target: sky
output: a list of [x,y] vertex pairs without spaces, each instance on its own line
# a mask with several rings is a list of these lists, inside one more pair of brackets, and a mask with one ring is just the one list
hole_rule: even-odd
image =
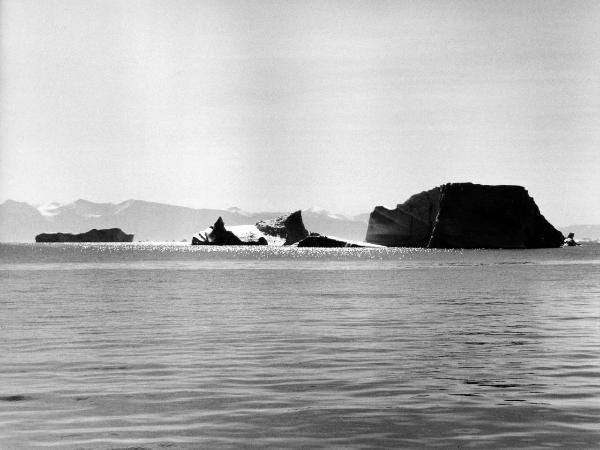
[[317,207],[348,214],[369,212],[377,205],[393,207],[413,194],[449,182],[525,185],[545,216],[557,226],[600,221],[600,1],[450,1],[342,1],[32,0],[0,0],[0,200],[13,199],[30,203],[68,202],[81,198],[103,202],[118,202],[132,198],[195,207],[225,208],[236,206],[252,211],[279,211]]

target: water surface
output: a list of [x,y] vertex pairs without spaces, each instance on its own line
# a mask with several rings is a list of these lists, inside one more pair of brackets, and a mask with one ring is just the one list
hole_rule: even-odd
[[0,244],[0,448],[235,448],[496,447],[597,448],[600,436],[600,247],[513,251],[442,251],[411,249],[304,249],[249,247],[216,248],[150,244]]

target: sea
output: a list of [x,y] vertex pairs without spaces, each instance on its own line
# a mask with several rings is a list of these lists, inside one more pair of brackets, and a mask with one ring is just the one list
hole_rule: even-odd
[[0,244],[0,449],[110,449],[333,448],[600,448],[600,245],[532,250],[327,249],[276,247],[209,247],[170,243],[131,243],[123,244]]

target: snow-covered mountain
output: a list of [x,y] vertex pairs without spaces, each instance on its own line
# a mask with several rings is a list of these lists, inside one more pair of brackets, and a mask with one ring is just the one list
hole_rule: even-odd
[[[81,199],[68,204],[51,203],[35,207],[26,203],[9,200],[0,205],[0,242],[33,242],[36,234],[43,233],[61,232],[78,233],[85,232],[93,228],[110,228],[117,227],[128,233],[133,233],[136,240],[171,241],[190,240],[193,234],[212,225],[220,215],[227,225],[254,224],[260,220],[272,218],[290,211],[253,213],[244,211],[236,207],[225,210],[211,209],[198,209],[131,199],[120,203],[96,203]],[[354,217],[349,217],[314,208],[303,210],[304,223],[309,230],[355,240],[363,240],[366,233],[368,214]]]

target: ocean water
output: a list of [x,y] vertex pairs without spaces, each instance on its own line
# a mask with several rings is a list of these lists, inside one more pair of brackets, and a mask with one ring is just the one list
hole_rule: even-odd
[[248,247],[198,247],[139,243],[135,244],[0,244],[0,448],[120,449],[201,448],[596,448],[600,447],[600,246],[522,251],[442,251],[415,249],[307,249]]

